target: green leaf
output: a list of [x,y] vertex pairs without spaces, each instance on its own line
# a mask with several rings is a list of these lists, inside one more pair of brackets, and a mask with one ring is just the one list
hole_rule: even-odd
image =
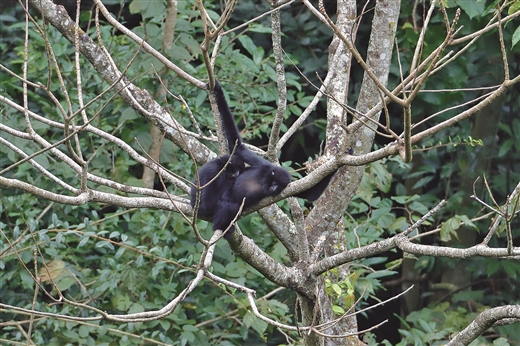
[[128,311],[128,313],[138,313],[143,312],[145,311],[144,307],[140,304],[137,303],[133,303]]
[[136,0],[137,1],[132,1],[129,6],[130,13],[133,14],[139,13],[142,9],[141,8],[141,4],[140,2]]
[[431,181],[434,177],[432,174],[431,176],[427,176],[420,179],[416,182],[412,188],[413,189],[418,189],[425,186],[425,185]]
[[[182,332],[181,334],[181,338],[183,341],[187,341],[191,343],[194,342],[195,338],[195,335],[193,333],[189,332]],[[184,342],[183,344],[185,344]]]
[[82,238],[78,244],[78,248],[85,246],[85,244],[87,244],[89,239],[91,238],[87,236],[86,236]]
[[501,261],[495,260],[491,261],[489,261],[486,266],[486,273],[488,277],[494,274],[500,270],[501,268]]
[[511,138],[509,139],[507,139],[501,146],[498,153],[498,157],[502,157],[506,155],[510,150],[514,143],[515,139]]
[[415,202],[411,202],[408,206],[411,210],[415,211],[422,215],[426,214],[429,211],[427,207],[423,204],[417,201],[413,201]]
[[482,300],[485,294],[485,292],[480,290],[476,290],[472,291],[462,291],[458,292],[453,295],[453,301],[456,302],[478,301],[482,301]]
[[475,17],[480,16],[484,13],[485,9],[486,2],[484,1],[473,1],[461,0],[457,0],[456,3],[470,18],[471,19]]
[[259,319],[251,312],[247,312],[247,313],[244,317],[243,321],[246,326],[251,327],[262,337],[268,326],[269,325],[265,322]]
[[187,331],[195,333],[199,331],[199,329],[195,326],[188,324],[186,325],[185,325],[181,328],[185,331]]
[[113,244],[107,241],[100,241],[96,243],[96,247],[99,248],[103,248],[105,247],[110,249],[113,250],[114,248]]
[[117,296],[113,296],[111,300],[111,302],[115,308],[121,311],[126,311],[130,307],[132,303],[127,295],[121,295]]
[[512,2],[510,7],[508,9],[508,15],[510,15],[516,13],[518,11],[520,11],[520,1],[516,0],[517,1]]
[[416,194],[415,195],[409,196],[393,196],[390,198],[400,204],[404,205],[409,203],[420,198],[420,196]]
[[493,340],[493,346],[510,346],[510,344],[507,339],[503,337],[499,337],[498,339]]
[[257,47],[254,43],[252,39],[249,36],[241,35],[238,38],[238,39],[251,56],[254,56],[257,49]]
[[468,217],[467,215],[456,215],[463,224],[467,227],[472,228],[478,231],[479,229]]
[[450,240],[452,235],[457,237],[456,230],[462,225],[478,230],[478,227],[471,222],[471,220],[465,215],[456,215],[441,224],[441,228],[440,235],[442,241],[446,242]]
[[89,327],[82,325],[84,326],[80,326],[78,330],[78,333],[81,338],[85,338],[88,337],[89,333]]
[[179,36],[179,40],[186,46],[189,51],[194,53],[195,54],[199,54],[201,53],[200,44],[193,36],[186,33],[181,33]]
[[61,291],[65,291],[70,288],[70,287],[76,283],[76,281],[72,276],[69,276],[61,278],[60,279],[56,281],[57,288]]
[[516,279],[520,270],[520,266],[518,266],[518,263],[511,261],[502,261],[502,267],[507,274],[511,279]]
[[452,235],[456,237],[456,231],[460,226],[460,221],[455,217],[454,217],[447,220],[441,224],[440,237],[442,241],[447,242],[451,240],[452,236]]
[[271,28],[258,23],[252,23],[249,27],[249,32],[264,33],[271,34],[272,30]]
[[396,271],[390,270],[380,270],[375,272],[374,272],[367,275],[366,278],[368,279],[372,279],[384,277],[393,275],[397,273]]
[[70,339],[75,340],[76,340],[79,338],[79,334],[72,330],[64,330],[63,333],[63,335]]
[[121,257],[125,251],[125,247],[120,247],[117,251],[115,255],[116,260],[117,259]]
[[334,305],[333,304],[332,309],[335,314],[340,316],[341,315],[345,314],[345,311],[342,307],[337,305]]
[[253,60],[257,65],[261,65],[262,61],[264,57],[265,53],[264,49],[261,47],[257,47],[253,55]]
[[336,285],[335,283],[331,285],[332,288],[338,296],[340,296],[342,292],[342,291],[341,287],[337,284]]
[[385,268],[390,269],[397,269],[395,268],[400,267],[403,261],[403,259],[399,259],[392,261],[385,264]]
[[171,49],[168,52],[168,53],[172,60],[187,60],[191,58],[192,54],[185,48],[181,46],[177,45],[173,45]]

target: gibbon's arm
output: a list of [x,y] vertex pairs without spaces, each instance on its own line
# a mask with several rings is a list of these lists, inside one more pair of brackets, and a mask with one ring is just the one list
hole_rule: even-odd
[[[324,191],[328,186],[329,183],[335,174],[336,170],[325,177],[315,185],[309,189],[300,193],[295,195],[297,197],[306,199],[311,202],[312,202],[319,198]],[[343,153],[350,155],[354,155],[354,150],[352,147],[351,147]]]
[[223,129],[228,143],[228,149],[230,153],[234,151],[234,157],[239,159],[244,162],[246,167],[257,166],[272,165],[267,161],[253,152],[246,148],[240,136],[233,116],[228,105],[222,88],[219,82],[216,80],[214,92],[217,102],[218,109],[221,116]]
[[[246,167],[251,167],[266,166],[270,167],[272,172],[274,166],[264,159],[258,156],[245,147],[240,136],[231,111],[225,97],[223,89],[218,80],[215,80],[214,94],[216,98],[218,108],[221,116],[223,129],[228,143],[228,149],[230,153],[235,150],[234,156],[244,162]],[[311,202],[317,199],[326,188],[334,173],[330,174],[311,188],[296,195],[297,197],[306,199]],[[248,206],[255,204],[262,198],[268,196],[267,189],[269,185],[263,184],[262,188],[263,196],[259,198],[254,197],[254,203],[250,200],[254,194],[249,194]],[[282,180],[283,189],[289,182],[285,183],[288,174],[280,170],[276,170],[276,178]],[[238,174],[244,174],[243,169]],[[260,178],[257,174],[256,179]],[[239,181],[245,181],[239,178]]]
[[232,114],[228,105],[222,88],[219,82],[215,80],[214,96],[216,97],[218,109],[221,116],[223,128],[225,133],[228,144],[228,149],[230,153],[235,149],[235,145],[239,147],[243,144],[236,125]]
[[331,179],[335,173],[336,172],[333,172],[327,176],[315,185],[307,190],[304,191],[295,195],[295,197],[302,198],[308,200],[309,202],[313,202],[321,196],[321,195],[327,187]]

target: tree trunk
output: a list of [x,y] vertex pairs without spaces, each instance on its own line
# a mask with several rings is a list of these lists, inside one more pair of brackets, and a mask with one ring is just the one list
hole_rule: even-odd
[[[335,71],[327,89],[334,99],[328,99],[327,114],[328,122],[325,155],[334,155],[351,146],[358,155],[371,151],[375,133],[363,126],[353,133],[347,135],[341,126],[348,118],[344,108],[336,102],[347,104],[348,88],[352,55],[343,41],[336,34],[329,48],[329,71]],[[361,181],[365,167],[360,167],[343,167],[338,170],[324,193],[306,219],[305,227],[309,235],[309,243],[312,248],[319,237],[325,235],[329,237],[328,247],[325,251],[325,256],[330,256],[340,251],[345,242],[342,236],[337,236],[344,233],[342,218]],[[393,45],[400,7],[400,1],[390,1],[378,0],[376,3],[366,62],[369,67],[383,85],[387,84],[391,61]],[[316,303],[302,297],[302,306],[307,306],[307,309],[302,309],[302,321],[315,325],[337,320],[339,316],[335,315],[332,309],[333,303],[325,291],[324,277],[317,279]],[[344,37],[354,45],[356,17],[356,0],[339,0],[335,25]],[[380,91],[369,75],[365,73],[356,109],[361,113],[365,113],[381,100]],[[316,343],[316,336],[304,333],[304,345],[363,345],[357,336],[342,338],[320,338],[320,343]],[[357,332],[357,322],[354,316],[339,320],[325,333],[339,336]],[[339,280],[348,276],[348,266],[339,268]],[[373,117],[376,122],[379,118],[379,113]],[[317,303],[317,308],[309,308]]]

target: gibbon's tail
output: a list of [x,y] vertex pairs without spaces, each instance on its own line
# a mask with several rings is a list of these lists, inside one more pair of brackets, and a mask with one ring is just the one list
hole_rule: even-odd
[[242,145],[242,141],[235,123],[234,118],[231,112],[227,102],[222,88],[219,82],[215,80],[214,94],[216,98],[219,111],[222,121],[223,128],[227,139],[228,145],[228,149],[230,153],[236,148],[234,147]]

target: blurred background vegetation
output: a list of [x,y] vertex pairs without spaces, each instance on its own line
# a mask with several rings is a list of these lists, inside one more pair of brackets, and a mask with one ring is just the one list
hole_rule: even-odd
[[[67,296],[111,312],[135,312],[160,308],[191,280],[200,249],[191,229],[178,214],[162,210],[128,209],[93,204],[74,206],[51,203],[14,189],[0,189],[0,229],[10,239],[16,239],[17,254],[12,252],[4,234],[0,238],[0,296],[3,303],[31,308],[35,283],[24,267],[33,270],[35,243],[40,245],[57,285]],[[411,164],[404,164],[399,157],[371,164],[344,221],[349,248],[358,247],[395,234],[444,198],[450,202],[429,226],[430,230],[443,225],[442,232],[421,238],[421,243],[472,246],[481,240],[491,220],[474,220],[489,211],[470,198],[475,178],[485,175],[495,200],[502,203],[520,179],[520,100],[518,83],[511,91],[473,117],[431,137],[423,146],[434,147],[426,151],[417,146]],[[340,284],[344,289],[337,299],[351,300],[366,291],[361,308],[394,295],[414,283],[415,287],[409,295],[360,316],[359,329],[367,328],[388,318],[389,322],[366,336],[365,342],[393,345],[431,345],[447,339],[450,333],[461,330],[486,306],[520,303],[519,261],[484,258],[457,260],[430,257],[406,258],[394,250],[383,257],[369,258],[351,264],[353,276]],[[89,324],[36,317],[32,340],[39,345],[136,345],[140,344],[199,345],[253,345],[281,345],[291,340],[277,329],[254,318],[241,294],[231,295],[225,289],[207,280],[171,315],[159,321],[118,325],[101,320]],[[272,58],[269,15],[224,41],[216,63],[218,79],[223,83],[245,139],[257,145],[265,144],[277,99]],[[489,91],[456,90],[500,83],[504,75],[496,32],[479,39],[467,52],[427,81],[413,108],[413,123],[444,110],[430,125],[456,114],[446,108],[461,104]],[[314,89],[299,72],[316,84],[325,75],[331,34],[299,1],[281,10],[288,85],[288,124],[309,104]],[[215,127],[206,94],[169,72],[164,73],[161,62],[146,54],[138,54],[125,73],[135,84],[153,94],[160,89],[156,71],[175,96],[181,93],[206,133]],[[192,1],[179,1],[174,46],[164,54],[198,79],[206,80],[206,69],[200,57],[199,45],[204,35],[198,12]],[[119,137],[139,150],[151,143],[149,124],[131,108],[108,92],[92,108],[101,112],[94,125]],[[142,167],[109,142],[93,137],[83,139],[92,172],[128,185],[141,185]],[[109,1],[103,1],[120,20],[155,47],[161,47],[165,4],[161,1]],[[21,75],[24,37],[24,13],[18,3],[2,2],[0,21],[0,63]],[[284,148],[281,161],[294,170],[319,153],[326,122],[324,99],[313,114]],[[277,287],[233,255],[225,241],[217,245],[213,271],[256,290],[259,298]],[[402,70],[408,69],[422,23],[423,2],[403,1],[397,37]],[[244,232],[277,260],[287,262],[287,253],[255,213],[239,221]],[[491,1],[452,2],[463,10],[459,23],[462,35],[472,33],[487,24]],[[101,27],[101,34],[117,66],[125,66],[135,53],[135,45],[108,25]],[[286,289],[258,304],[271,317],[290,324],[294,317],[295,296]],[[192,177],[195,171],[188,156],[166,140],[162,146],[160,163],[183,177]],[[48,32],[65,78],[74,80],[74,47],[51,27]],[[18,325],[29,323],[26,316],[0,309],[0,340],[23,343],[25,338]],[[269,9],[266,1],[239,1],[229,25],[236,26]],[[478,339],[478,343],[520,344],[520,335],[513,326],[497,327]],[[108,86],[87,63],[82,67],[84,96],[92,99]],[[34,173],[26,162],[2,174],[57,191],[61,190]],[[441,13],[437,11],[427,32],[424,55],[443,41],[445,30]],[[54,106],[42,92],[30,92],[30,109],[51,119],[59,119]],[[60,305],[40,292],[34,309],[78,315],[84,312]],[[45,54],[31,54],[27,79],[35,80],[49,72]],[[189,129],[191,120],[182,104],[171,98],[156,99]],[[21,82],[0,70],[0,93],[22,97]],[[368,11],[357,32],[356,45],[361,52],[366,51],[372,13]],[[356,100],[364,71],[353,62],[349,91],[351,100]],[[95,36],[91,1],[82,1],[82,28]],[[11,108],[0,104],[0,122],[8,124],[25,122],[22,116]],[[507,47],[512,76],[520,73],[520,47]],[[0,145],[0,171],[8,167],[20,158]],[[29,50],[45,52],[43,39],[32,31]],[[60,171],[60,164],[40,155],[35,159],[53,171]],[[63,135],[41,125],[40,131],[50,143]],[[396,54],[389,86],[395,85],[400,79]],[[203,1],[217,19],[220,1]],[[402,109],[390,106],[393,125],[401,119]],[[503,27],[506,42],[511,42],[515,24]],[[475,185],[478,195],[490,202],[481,180]],[[519,246],[519,222],[512,223],[514,245]],[[50,78],[50,89],[60,95],[57,78]],[[199,227],[209,236],[212,225],[200,220]],[[490,245],[505,246],[504,231]],[[72,17],[76,1],[63,1]],[[386,139],[376,137],[375,148],[388,144]],[[333,16],[335,4],[326,1],[327,12]],[[20,141],[19,147],[29,152],[36,151]],[[71,184],[79,183],[76,176],[66,177]],[[50,278],[43,276],[44,284],[51,288]],[[455,6],[447,10],[454,16]]]

